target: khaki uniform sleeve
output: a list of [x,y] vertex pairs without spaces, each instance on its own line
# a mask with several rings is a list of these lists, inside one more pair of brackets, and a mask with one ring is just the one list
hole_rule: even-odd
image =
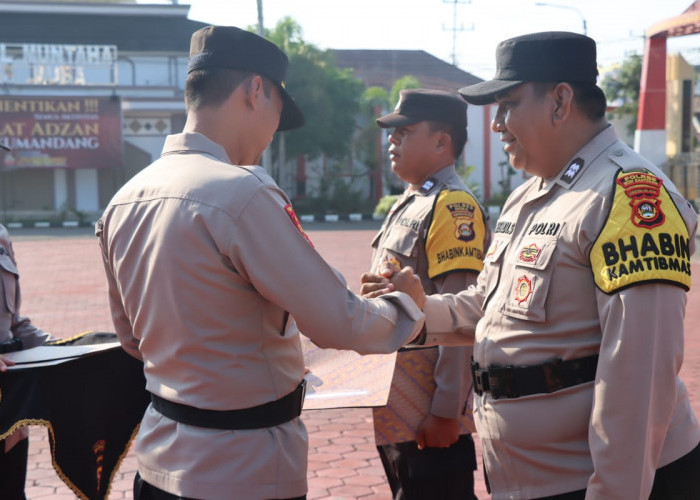
[[104,224],[102,219],[96,224],[96,235],[98,238],[100,248],[108,286],[108,300],[113,324],[118,338],[124,350],[129,354],[137,359],[142,360],[142,356],[139,350],[139,340],[134,337],[132,326],[126,314],[118,287],[113,273],[110,266],[107,251],[107,240],[108,236],[104,230]]
[[238,272],[248,279],[262,296],[290,313],[303,333],[321,347],[354,350],[361,354],[393,352],[416,337],[422,327],[423,315],[407,294],[393,293],[379,299],[364,299],[348,290],[345,281],[324,260],[312,246],[292,215],[286,199],[275,188],[265,187],[258,190],[252,197],[233,227],[227,253]]
[[613,499],[648,498],[664,440],[677,404],[677,378],[683,359],[683,320],[687,294],[679,287],[666,284],[646,284],[629,288],[617,294],[607,295],[599,291],[597,297],[603,334],[595,383],[593,407],[589,431],[589,443],[595,471],[589,482],[587,498]]
[[425,345],[443,345],[452,346],[469,345],[474,346],[474,333],[478,322],[484,314],[481,308],[483,300],[483,290],[478,286],[473,286],[457,294],[432,295],[426,297],[426,302],[423,311],[425,315]]
[[[0,328],[9,328],[10,337],[21,338],[23,349],[39,346],[52,339],[51,335],[32,324],[31,320],[27,317],[20,315],[21,294],[19,275],[12,245],[3,226],[0,226],[0,248],[5,249],[0,255],[0,302],[0,314],[4,315],[0,323]],[[0,340],[10,340],[4,338],[4,334],[0,334]]]
[[602,334],[589,430],[589,443],[594,469],[588,485],[587,498],[624,499],[649,497],[668,429],[672,426],[672,419],[684,397],[683,385],[678,377],[683,359],[684,333],[684,315],[687,299],[686,290],[690,285],[690,256],[693,251],[697,218],[687,203],[661,186],[661,180],[647,171],[634,170],[618,174],[611,212],[591,251],[592,267],[598,288],[596,296]]
[[[439,353],[435,368],[434,376],[436,383],[436,387],[430,410],[431,414],[445,418],[457,418],[463,414],[466,399],[469,395],[467,386],[471,385],[471,377],[469,365],[473,350],[473,346],[438,346]],[[439,293],[455,293],[465,289],[476,281],[477,272],[455,272],[447,275],[443,278],[435,281]]]

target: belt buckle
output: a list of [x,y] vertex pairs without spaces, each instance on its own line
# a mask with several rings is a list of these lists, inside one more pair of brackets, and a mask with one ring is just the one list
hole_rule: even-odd
[[489,378],[488,371],[478,368],[473,367],[472,371],[474,387],[474,391],[477,395],[481,395],[485,392],[487,392],[490,390],[491,386],[489,382]]

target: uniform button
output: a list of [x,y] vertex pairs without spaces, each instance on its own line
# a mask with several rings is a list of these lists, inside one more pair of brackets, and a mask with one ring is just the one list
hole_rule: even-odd
[[615,157],[622,157],[624,153],[623,152],[622,150],[618,150],[613,153]]

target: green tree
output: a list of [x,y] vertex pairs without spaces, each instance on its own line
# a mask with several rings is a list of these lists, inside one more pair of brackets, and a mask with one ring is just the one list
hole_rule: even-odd
[[400,91],[407,89],[415,89],[421,87],[420,81],[415,77],[411,75],[406,75],[396,80],[389,94],[390,106],[394,106],[398,103]]
[[[353,76],[351,70],[339,68],[333,59],[332,54],[304,41],[302,27],[290,17],[285,17],[278,22],[274,29],[266,31],[266,37],[281,47],[290,59],[290,64],[286,83],[286,87],[304,112],[306,119],[306,126],[284,133],[287,156],[293,157],[304,154],[311,158],[324,154],[330,158],[339,159],[349,154],[353,134],[355,127],[355,118],[359,110],[361,94],[364,88],[363,82]],[[281,138],[276,137],[276,143]]]
[[601,84],[609,103],[618,106],[611,115],[621,118],[629,117],[630,120],[627,126],[629,133],[634,133],[636,126],[636,118],[638,114],[640,91],[642,64],[642,56],[634,54],[628,57],[621,65],[619,69],[607,75],[603,80]]

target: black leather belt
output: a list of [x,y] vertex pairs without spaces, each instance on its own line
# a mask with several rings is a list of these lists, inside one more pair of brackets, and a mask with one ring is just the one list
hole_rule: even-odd
[[297,417],[301,414],[305,394],[306,380],[304,379],[294,391],[279,399],[258,406],[234,410],[216,410],[202,409],[166,400],[154,394],[151,394],[151,401],[154,408],[163,415],[178,422],[194,426],[217,429],[240,430],[246,430],[273,427],[287,422]]
[[489,391],[494,399],[503,398],[514,398],[541,393],[551,393],[569,387],[592,381],[595,377],[598,359],[598,354],[586,357],[568,360],[557,359],[543,364],[527,366],[499,365],[491,365],[486,369],[480,368],[478,363],[472,361],[471,368],[474,384],[474,391],[478,396]]

